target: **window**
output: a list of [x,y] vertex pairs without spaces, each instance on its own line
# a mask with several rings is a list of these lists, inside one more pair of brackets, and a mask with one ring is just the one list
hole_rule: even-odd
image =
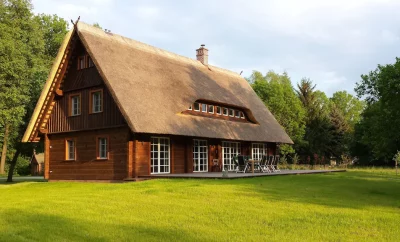
[[151,140],[151,174],[164,173],[170,173],[170,142],[169,138],[157,137],[152,137]]
[[98,137],[97,140],[97,159],[108,159],[108,138],[106,137]]
[[204,172],[208,171],[208,152],[207,141],[205,140],[194,140],[193,151],[193,171],[196,172]]
[[212,105],[208,105],[208,112],[212,114],[214,113],[214,106]]
[[88,67],[94,67],[94,63],[90,56],[87,56],[88,62]]
[[240,118],[240,111],[236,110],[235,111],[235,116],[236,118]]
[[245,119],[244,113],[242,112],[240,112],[240,117],[243,119]]
[[68,160],[75,160],[76,158],[76,151],[75,140],[71,139],[67,139],[65,143],[65,159]]
[[233,109],[229,109],[229,116],[233,117],[234,115],[234,110]]
[[261,143],[253,143],[252,146],[252,159],[255,160],[261,160],[263,156],[268,154],[267,151],[267,146],[265,144]]
[[84,69],[85,67],[85,56],[79,56],[78,59],[78,70]]
[[228,109],[227,108],[223,108],[223,114],[224,116],[228,116]]
[[192,105],[190,105],[188,109],[188,110],[192,110]]
[[90,91],[90,97],[91,95],[89,107],[90,107],[90,112],[93,113],[98,113],[103,111],[103,107],[102,109],[103,103],[103,91],[101,90],[92,90],[94,91]]
[[77,95],[71,95],[70,98],[70,116],[76,116],[81,114],[81,104],[80,100],[81,98],[80,94],[75,94]]
[[222,142],[222,159],[223,169],[227,169],[227,170],[231,171],[235,169],[235,164],[233,160],[233,157],[241,154],[241,147],[240,143],[236,142]]
[[221,107],[217,106],[216,109],[216,113],[219,115],[223,114],[221,112]]
[[202,112],[207,112],[207,104],[202,104]]
[[194,102],[194,111],[200,111],[200,104],[196,102],[195,104]]

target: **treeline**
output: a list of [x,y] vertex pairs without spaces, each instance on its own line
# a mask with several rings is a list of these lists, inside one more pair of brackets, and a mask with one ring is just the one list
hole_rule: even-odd
[[396,64],[392,65],[381,66],[367,75],[362,75],[362,80],[355,88],[357,97],[345,91],[337,91],[330,97],[318,89],[311,79],[303,78],[294,87],[287,73],[279,74],[271,71],[264,75],[256,70],[248,79],[254,90],[280,123],[294,142],[294,145],[280,145],[280,153],[289,159],[300,156],[300,162],[310,164],[328,164],[330,160],[346,163],[353,163],[361,165],[393,165],[392,159],[400,145],[400,132],[396,131],[400,124],[400,60],[396,58]]

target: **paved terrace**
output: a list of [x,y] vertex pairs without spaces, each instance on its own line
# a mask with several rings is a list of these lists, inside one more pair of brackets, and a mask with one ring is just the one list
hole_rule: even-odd
[[223,177],[222,172],[200,172],[194,173],[172,174],[157,174],[146,176],[140,176],[140,178],[148,178],[152,179],[163,178],[163,179],[168,178],[185,178],[208,179],[230,179],[247,178],[267,176],[295,175],[308,174],[315,174],[335,172],[344,172],[347,170],[281,170],[281,172],[269,173],[241,173],[229,172],[227,177]]

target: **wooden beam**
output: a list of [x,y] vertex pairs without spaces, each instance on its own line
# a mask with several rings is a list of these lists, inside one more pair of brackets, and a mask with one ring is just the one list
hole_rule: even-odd
[[41,135],[42,134],[48,134],[48,129],[42,128],[40,130]]
[[133,176],[133,141],[128,141],[128,147],[127,164],[127,178],[132,178]]
[[60,89],[56,89],[55,94],[56,92],[56,95],[60,97],[63,96],[63,91]]
[[49,162],[50,154],[50,144],[47,133],[46,135],[45,133],[44,138],[45,138],[44,143],[45,147],[44,152],[44,165],[45,163],[44,172],[44,177],[45,179],[49,179],[50,169],[49,171],[49,166],[50,160]]

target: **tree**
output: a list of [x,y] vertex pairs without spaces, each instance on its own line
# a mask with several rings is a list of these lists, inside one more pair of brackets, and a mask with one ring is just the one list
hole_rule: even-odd
[[388,164],[392,162],[392,158],[400,145],[400,132],[397,130],[400,125],[400,59],[396,58],[395,64],[380,65],[373,71],[366,75],[361,76],[361,82],[357,84],[355,90],[357,93],[358,97],[364,97],[367,103],[364,112],[362,113],[360,122],[355,129],[356,134],[359,139],[353,147],[359,149],[353,149],[354,154],[359,154],[361,149],[366,149],[370,151],[368,159],[383,164]]
[[0,3],[0,54],[0,85],[0,121],[6,132],[4,132],[1,162],[1,168],[0,173],[4,173],[5,160],[8,147],[8,141],[10,133],[20,125],[25,114],[25,106],[29,100],[30,81],[32,78],[37,68],[38,61],[44,50],[43,40],[39,33],[39,25],[34,21],[32,21],[32,7],[29,1],[19,0],[7,0]]
[[[13,167],[18,159],[19,154],[25,155],[32,152],[32,145],[20,143],[21,137],[25,129],[25,126],[30,117],[43,85],[46,79],[52,61],[56,55],[59,47],[67,30],[67,22],[55,15],[43,15],[34,16],[31,3],[27,0],[10,0],[6,1],[0,1],[0,52],[5,54],[0,56],[0,128],[3,128],[2,133],[8,135],[3,135],[2,149],[2,153],[6,154],[8,149],[7,143],[12,146],[13,157],[11,162],[8,181],[12,180]],[[4,168],[6,155],[2,155],[1,160]]]
[[341,113],[348,124],[351,131],[355,130],[354,129],[355,124],[359,122],[361,118],[361,114],[365,107],[365,102],[344,91],[339,91],[334,93],[331,99],[330,98],[331,102],[335,104],[336,108],[338,108]]
[[[254,71],[249,80],[254,90],[260,98],[274,115],[277,120],[282,126],[297,146],[303,142],[303,138],[305,131],[305,112],[300,101],[297,97],[292,85],[290,78],[286,72],[282,74],[278,74],[270,70],[264,77],[259,71]],[[284,153],[294,152],[293,147],[283,145],[280,150]]]

